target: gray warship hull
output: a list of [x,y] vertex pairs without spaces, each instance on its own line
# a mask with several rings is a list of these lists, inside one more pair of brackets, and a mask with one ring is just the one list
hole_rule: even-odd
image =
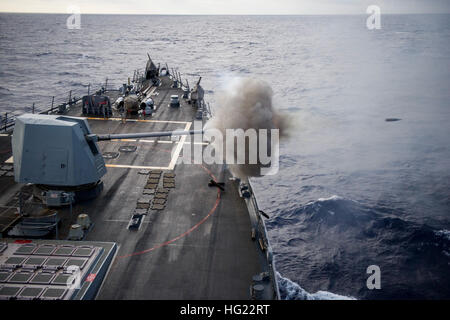
[[[274,272],[273,259],[263,220],[259,212],[256,199],[252,193],[249,197],[242,197],[239,191],[239,184],[231,178],[230,174],[224,165],[187,164],[176,162],[182,154],[184,145],[198,145],[201,149],[207,144],[203,141],[197,142],[185,135],[176,139],[169,137],[133,139],[119,139],[97,143],[105,159],[107,173],[102,179],[104,188],[98,197],[67,207],[54,208],[59,221],[57,233],[44,243],[78,245],[78,241],[68,241],[70,226],[76,223],[79,214],[88,214],[92,223],[90,228],[84,232],[82,244],[111,244],[105,255],[101,275],[97,276],[95,291],[87,295],[81,290],[75,290],[63,299],[278,299],[278,291]],[[179,107],[170,107],[170,97],[174,95],[183,96],[183,88],[178,84],[175,88],[172,76],[160,76],[157,85],[144,84],[143,91],[154,100],[155,109],[151,116],[128,115],[124,121],[113,107],[113,114],[106,116],[90,116],[82,114],[82,103],[78,102],[59,110],[59,114],[86,118],[93,132],[107,134],[186,130],[193,129],[193,123],[198,117],[198,109],[181,98]],[[16,183],[11,172],[11,143],[12,125],[4,130],[0,140],[2,168],[0,205],[2,209],[1,220],[2,243],[12,245],[29,238],[12,233],[27,218],[17,213],[21,196],[32,194],[30,185]],[[0,297],[19,299],[21,290],[10,296],[1,292],[10,287],[33,287],[31,283],[16,283],[12,280],[14,273],[22,272],[20,264],[11,269],[4,263],[8,257],[3,255],[3,271],[11,274],[0,281]],[[119,97],[119,91],[107,91],[103,93],[113,102]],[[207,185],[211,180],[225,182],[224,191],[217,187]],[[131,228],[132,216],[138,212],[140,218],[135,228]],[[85,272],[83,286],[92,272]],[[39,245],[40,241],[30,238],[30,242]],[[43,272],[36,268],[32,272]]]

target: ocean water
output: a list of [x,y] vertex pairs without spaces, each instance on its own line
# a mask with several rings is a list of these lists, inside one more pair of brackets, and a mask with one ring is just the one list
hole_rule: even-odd
[[[450,120],[450,15],[382,15],[381,30],[367,30],[365,15],[357,16],[110,16],[81,15],[81,30],[66,29],[67,15],[0,14],[0,112],[22,113],[29,110],[34,101],[37,110],[49,107],[53,95],[64,98],[70,89],[78,96],[86,92],[88,83],[99,86],[108,76],[111,84],[119,86],[138,68],[143,68],[148,52],[154,60],[177,68],[191,84],[201,75],[208,101],[215,107],[216,94],[234,77],[251,76],[268,81],[273,88],[275,106],[290,116],[294,123],[289,139],[283,141],[280,150],[280,170],[277,175],[253,179],[261,208],[270,216],[267,225],[275,256],[282,298],[290,299],[339,299],[350,297],[361,299],[420,299],[450,298]],[[381,289],[369,290],[366,284],[369,265],[379,265],[381,273]],[[397,118],[402,120],[389,123],[386,118]]]

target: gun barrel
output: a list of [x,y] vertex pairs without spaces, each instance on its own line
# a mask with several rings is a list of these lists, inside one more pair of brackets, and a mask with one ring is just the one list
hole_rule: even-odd
[[174,136],[189,135],[198,134],[202,134],[204,130],[190,130],[188,131],[179,131],[157,132],[149,132],[139,133],[117,134],[111,134],[99,135],[95,135],[94,139],[97,141],[106,141],[114,139],[127,139],[144,138],[153,137]]

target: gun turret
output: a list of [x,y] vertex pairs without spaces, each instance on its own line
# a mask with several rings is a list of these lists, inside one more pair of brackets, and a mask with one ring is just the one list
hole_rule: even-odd
[[188,135],[202,133],[202,130],[155,132],[116,134],[96,134],[92,133],[87,120],[83,118],[55,115],[25,114],[16,118],[16,122],[12,142],[15,178],[16,182],[65,187],[73,187],[96,183],[106,174],[106,166],[97,142],[115,139],[122,139]]

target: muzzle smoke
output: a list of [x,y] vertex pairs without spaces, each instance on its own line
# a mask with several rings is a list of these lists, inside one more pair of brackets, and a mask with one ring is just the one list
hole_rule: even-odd
[[[275,146],[271,138],[271,129],[278,129],[280,138],[285,137],[289,126],[286,116],[281,114],[273,108],[272,100],[273,92],[270,86],[267,82],[258,79],[250,78],[237,78],[232,81],[227,89],[220,93],[216,104],[218,108],[215,111],[214,117],[206,123],[204,130],[215,129],[221,131],[224,140],[222,146],[224,147],[223,154],[227,159],[226,163],[230,163],[229,159],[233,159],[233,163],[237,163],[238,140],[226,134],[227,129],[241,129],[246,132],[249,129],[254,129],[258,132],[262,129],[267,129],[267,156],[273,156],[272,154]],[[245,137],[245,164],[231,164],[230,169],[234,175],[242,179],[248,177],[260,176],[262,167],[269,167],[273,164],[264,164],[260,156],[260,135],[258,133],[257,137],[257,161],[254,165],[249,162],[249,154],[252,150],[249,146],[250,138]],[[229,150],[224,150],[227,144],[226,139],[234,139],[234,153],[230,154]],[[261,142],[264,146],[264,139]],[[213,145],[215,141],[210,141]]]

